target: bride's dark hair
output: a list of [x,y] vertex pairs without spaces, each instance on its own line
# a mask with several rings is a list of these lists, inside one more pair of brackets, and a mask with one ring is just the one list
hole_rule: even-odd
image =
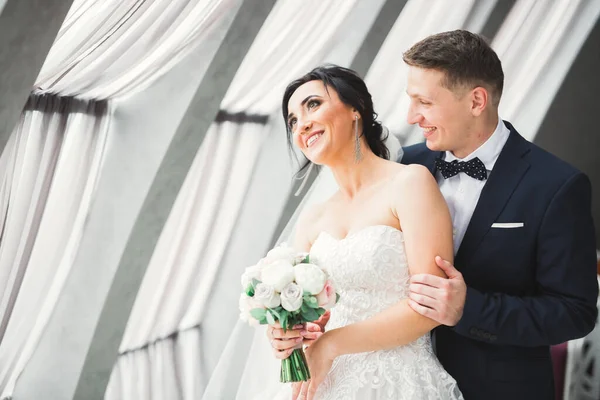
[[[290,98],[299,87],[308,82],[318,80],[325,85],[326,90],[331,87],[335,90],[343,103],[356,109],[360,114],[363,121],[363,130],[362,135],[364,135],[369,147],[374,154],[382,158],[389,159],[389,151],[385,144],[387,133],[384,138],[382,125],[377,119],[377,114],[374,110],[372,98],[363,79],[353,70],[335,65],[327,64],[315,68],[303,76],[291,82],[285,90],[282,102],[282,113],[286,125],[288,145],[292,150],[292,133],[287,123],[288,113],[288,103]],[[303,171],[311,164],[308,159],[301,168],[299,173]]]

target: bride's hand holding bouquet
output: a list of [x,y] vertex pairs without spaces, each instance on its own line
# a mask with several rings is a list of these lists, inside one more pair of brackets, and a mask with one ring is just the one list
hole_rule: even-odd
[[[335,305],[339,298],[332,283],[323,267],[311,262],[308,254],[296,251],[284,244],[269,251],[266,257],[260,260],[257,264],[246,269],[241,279],[243,291],[240,298],[240,318],[251,325],[268,324],[274,329],[279,325],[285,334],[291,330],[304,328],[306,339],[315,339],[319,336],[316,327],[306,324],[318,321],[323,325],[328,316],[323,317],[326,312]],[[293,349],[289,357],[282,359],[280,382],[297,382],[310,380],[310,374],[302,347]],[[298,344],[302,343],[302,337],[297,337]]]

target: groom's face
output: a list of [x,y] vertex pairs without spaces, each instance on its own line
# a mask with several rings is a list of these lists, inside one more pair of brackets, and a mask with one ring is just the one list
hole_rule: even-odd
[[410,98],[410,106],[407,118],[408,124],[417,124],[421,127],[428,149],[435,151],[453,151],[459,158],[460,149],[464,147],[469,137],[469,127],[472,121],[471,104],[469,97],[455,90],[451,90],[443,86],[445,76],[443,71],[409,66],[407,86],[407,93]]

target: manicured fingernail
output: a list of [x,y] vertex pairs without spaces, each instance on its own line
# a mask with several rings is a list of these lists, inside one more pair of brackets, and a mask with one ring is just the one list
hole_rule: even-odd
[[297,338],[296,341],[296,343],[299,343],[303,341],[305,339],[301,338]]
[[302,324],[298,324],[294,326],[294,329],[302,329],[304,326]]
[[306,330],[301,330],[300,333],[303,337],[305,335],[309,332]]

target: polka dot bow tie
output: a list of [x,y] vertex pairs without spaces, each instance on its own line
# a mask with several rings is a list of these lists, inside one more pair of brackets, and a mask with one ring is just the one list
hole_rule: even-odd
[[463,172],[469,176],[478,180],[487,180],[487,172],[485,166],[481,160],[477,157],[465,162],[456,160],[448,162],[439,158],[435,159],[436,168],[441,172],[443,177],[447,179],[458,174],[458,173]]

